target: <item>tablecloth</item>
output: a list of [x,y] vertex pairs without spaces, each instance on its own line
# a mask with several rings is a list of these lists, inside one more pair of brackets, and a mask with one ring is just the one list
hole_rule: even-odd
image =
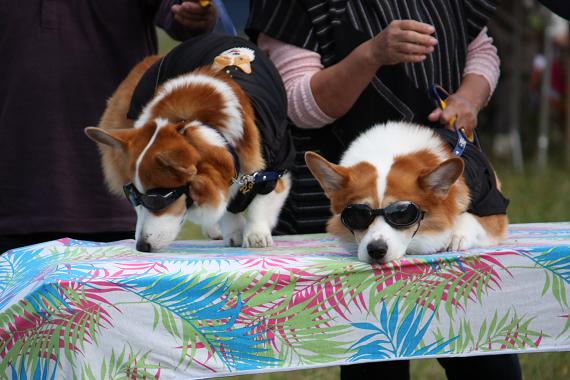
[[326,234],[276,237],[274,247],[266,249],[225,248],[220,241],[177,241],[162,253],[137,253],[132,240],[104,244],[64,239],[13,250],[0,256],[0,377],[15,379],[33,378],[58,379],[157,378],[164,379],[201,378],[394,359],[459,356],[517,352],[570,351],[570,329],[568,299],[570,279],[570,223],[511,225],[507,242],[497,247],[410,257],[384,265],[361,264],[353,255],[354,247]]

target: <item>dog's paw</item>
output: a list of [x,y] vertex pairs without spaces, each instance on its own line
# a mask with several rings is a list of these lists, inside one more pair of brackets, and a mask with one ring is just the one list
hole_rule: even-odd
[[243,242],[242,246],[245,247],[258,248],[262,248],[269,247],[273,245],[273,241],[270,229],[266,226],[256,225],[246,227],[243,236]]
[[216,223],[217,224],[209,225],[204,225],[201,227],[202,231],[202,234],[212,240],[221,240],[222,238],[222,233],[220,228],[218,224]]
[[245,225],[245,221],[242,215],[226,212],[220,221],[220,225],[225,246],[232,247],[238,247],[242,246],[243,238],[243,233]]
[[447,249],[449,251],[460,251],[468,249],[473,247],[474,243],[472,237],[467,234],[454,233],[451,239],[451,241]]
[[452,234],[450,243],[448,247],[448,251],[460,251],[480,246],[482,241],[485,239],[485,233],[482,229],[481,225],[473,215],[468,213],[463,213],[456,220]]
[[225,246],[230,247],[241,247],[243,243],[243,231],[238,229],[239,230],[234,230],[226,236],[224,238],[224,242]]

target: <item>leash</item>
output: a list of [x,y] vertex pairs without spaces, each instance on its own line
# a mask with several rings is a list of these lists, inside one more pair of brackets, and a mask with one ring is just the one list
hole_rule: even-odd
[[213,2],[218,12],[219,19],[221,23],[223,29],[227,34],[235,36],[237,35],[237,31],[222,0],[200,0],[199,2],[202,7],[207,7]]
[[237,31],[225,6],[222,0],[213,0],[213,4],[214,3],[219,13],[219,17],[223,28],[226,33],[237,37]]
[[[475,131],[472,131],[471,136],[467,136],[465,132],[464,128],[459,128],[457,124],[457,117],[453,116],[449,122],[449,125],[454,129],[457,136],[457,142],[453,150],[453,153],[458,156],[462,155],[467,145],[467,141],[474,143],[480,150],[480,145],[478,137]],[[428,95],[431,99],[436,102],[437,106],[443,110],[447,107],[446,100],[450,94],[444,89],[440,85],[432,84],[429,89]]]

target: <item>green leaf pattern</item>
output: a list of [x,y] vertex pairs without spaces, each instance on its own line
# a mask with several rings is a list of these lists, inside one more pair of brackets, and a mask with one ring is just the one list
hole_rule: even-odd
[[493,248],[410,257],[384,265],[369,265],[357,261],[349,248],[330,235],[279,237],[272,249],[223,248],[218,242],[175,242],[166,253],[142,255],[134,250],[132,242],[99,244],[66,239],[11,251],[0,257],[0,379],[97,379],[199,377],[334,365],[372,360],[501,352],[570,350],[568,295],[570,284],[570,223],[511,226],[509,243]]

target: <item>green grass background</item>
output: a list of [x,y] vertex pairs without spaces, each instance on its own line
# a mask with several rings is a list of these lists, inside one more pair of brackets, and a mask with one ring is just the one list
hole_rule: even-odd
[[[561,166],[556,166],[556,161],[546,170],[539,170],[531,166],[523,173],[516,173],[508,164],[492,160],[503,185],[503,192],[511,201],[509,208],[509,215],[511,223],[570,221],[570,170]],[[562,353],[519,354],[524,380],[570,380],[570,352]],[[239,380],[330,380],[339,379],[339,367],[334,367],[316,369],[282,372],[270,374],[237,376],[232,378]],[[411,372],[413,380],[434,380],[445,379],[444,372],[435,359],[425,359],[411,361]],[[198,239],[202,238],[199,228],[190,224],[186,224],[179,238],[183,240]],[[171,49],[176,43],[166,37],[163,33],[159,33],[162,54]]]

